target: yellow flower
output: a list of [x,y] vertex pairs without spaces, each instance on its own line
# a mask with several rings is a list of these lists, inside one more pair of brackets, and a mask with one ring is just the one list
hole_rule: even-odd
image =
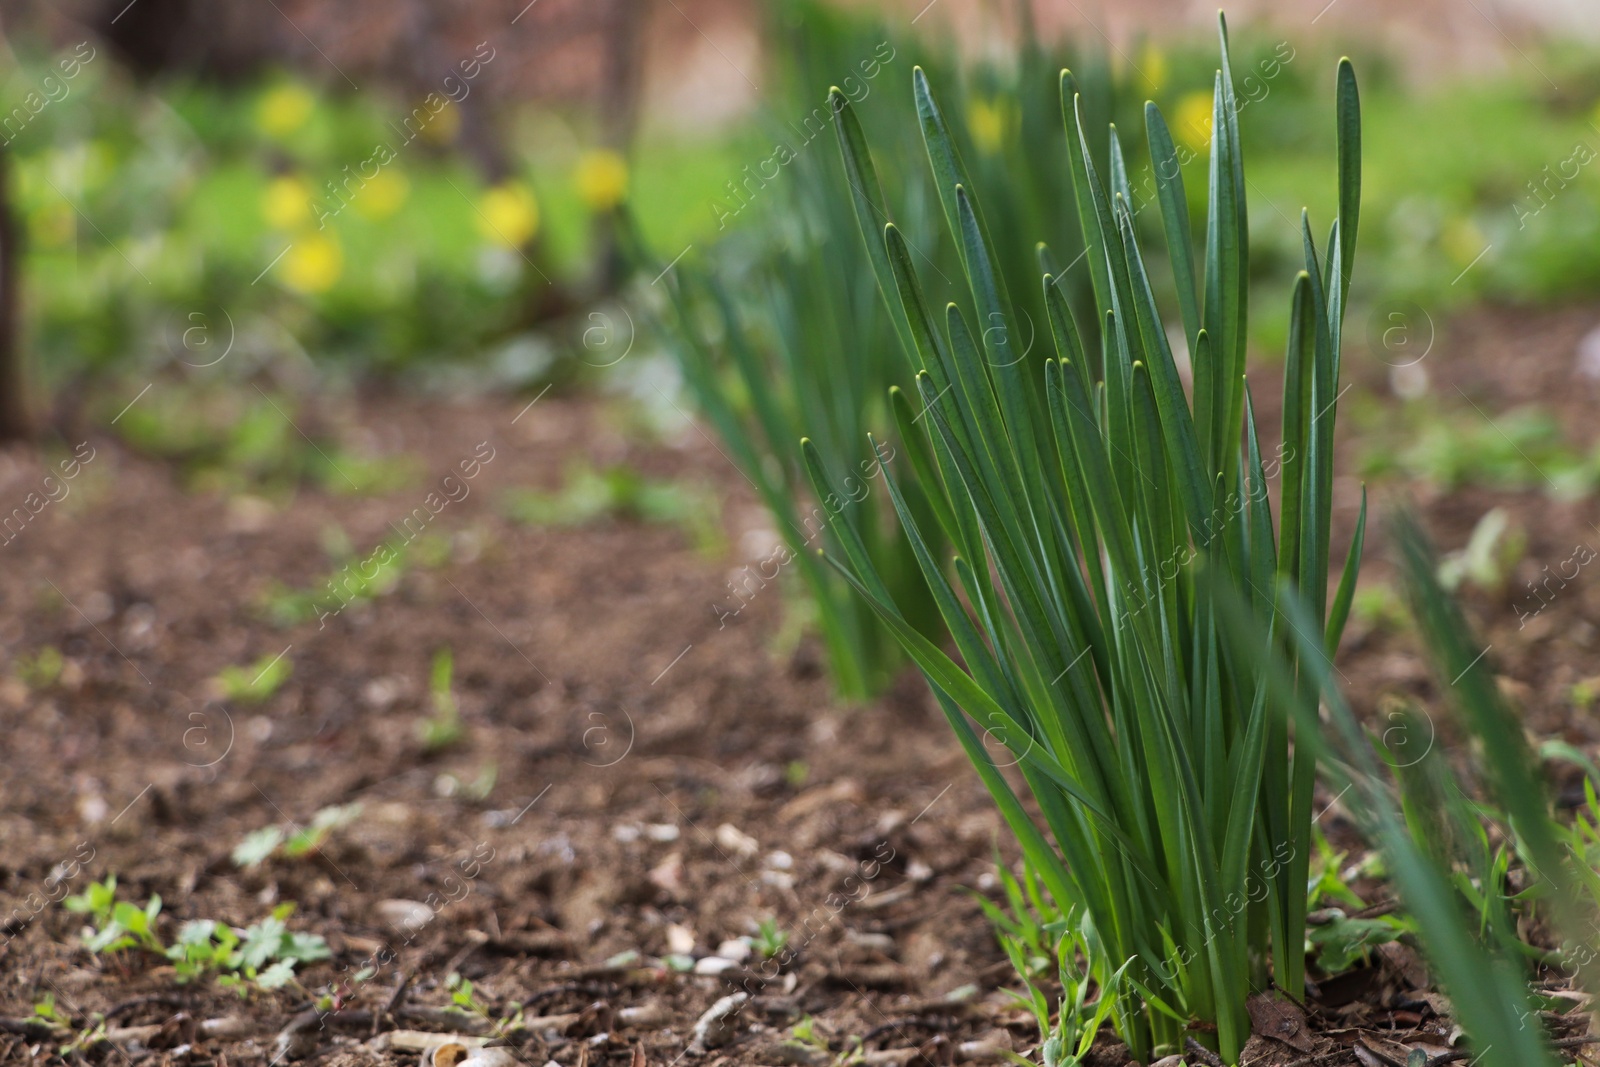
[[967,125],[975,146],[983,155],[992,155],[999,151],[1009,126],[1011,117],[1003,101],[975,97],[970,100],[967,110]]
[[625,162],[619,154],[608,149],[586,151],[579,157],[574,174],[574,181],[580,197],[593,212],[604,212],[613,208],[624,199],[627,189],[628,174]]
[[409,194],[409,184],[404,175],[389,168],[380,171],[363,185],[351,202],[355,210],[365,218],[376,221],[390,217],[404,204]]
[[1181,98],[1176,111],[1173,131],[1178,141],[1196,153],[1207,150],[1211,139],[1213,119],[1213,93],[1205,91],[1194,91]]
[[519,183],[507,182],[487,190],[479,200],[477,211],[480,233],[489,240],[512,248],[521,248],[537,233],[540,219],[538,205],[531,191]]
[[315,106],[315,100],[310,92],[297,84],[285,84],[268,91],[260,100],[257,110],[257,122],[261,129],[269,135],[280,138],[288,136],[300,128],[310,116]]
[[290,288],[308,294],[325,292],[333,286],[342,272],[343,256],[339,244],[329,236],[314,233],[298,236],[281,261],[282,278]]
[[1484,235],[1471,219],[1462,218],[1452,220],[1446,224],[1441,235],[1441,244],[1444,251],[1456,265],[1464,267],[1474,261],[1483,253],[1488,242]]
[[1153,43],[1147,41],[1141,53],[1138,66],[1141,89],[1147,97],[1154,96],[1165,85],[1168,75],[1168,63],[1165,53]]
[[311,191],[304,181],[295,176],[288,175],[275,178],[268,184],[262,199],[263,216],[271,226],[280,230],[290,230],[309,220],[311,216]]
[[460,129],[460,118],[458,106],[448,102],[440,111],[432,115],[428,123],[420,128],[422,137],[434,144],[443,146],[452,143],[456,138]]

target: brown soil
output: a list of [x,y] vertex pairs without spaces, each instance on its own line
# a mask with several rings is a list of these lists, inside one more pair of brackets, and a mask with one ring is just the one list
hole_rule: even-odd
[[[526,401],[323,400],[341,438],[423,461],[428,481],[380,498],[302,491],[278,507],[184,490],[177,472],[100,436],[72,491],[0,548],[5,766],[0,793],[0,1062],[33,1062],[61,1043],[21,1024],[46,993],[81,1027],[99,1011],[113,1028],[156,1027],[84,1053],[91,1062],[263,1064],[295,1057],[340,1064],[416,1063],[415,1051],[373,1051],[372,1033],[394,1029],[482,1031],[478,1021],[446,1018],[445,975],[458,970],[494,1016],[516,1001],[541,1022],[518,1055],[531,1064],[677,1064],[703,1012],[731,991],[757,994],[733,1016],[730,1038],[701,1063],[806,1063],[782,1038],[807,1014],[837,1053],[860,1037],[874,1064],[955,1063],[1034,1046],[1033,1026],[1001,991],[1012,975],[968,889],[993,891],[993,849],[1014,855],[980,785],[915,677],[869,708],[841,708],[831,697],[812,642],[784,645],[784,608],[774,586],[721,629],[715,611],[736,558],[706,558],[675,529],[620,521],[538,530],[504,519],[495,498],[511,486],[553,486],[574,457],[715,485],[730,545],[752,544],[764,523],[747,486],[706,438],[691,429],[669,443],[641,442],[602,401],[546,397],[520,415]],[[48,900],[115,872],[123,899],[164,899],[159,931],[170,943],[181,920],[206,917],[245,927],[293,900],[292,929],[326,936],[335,958],[303,969],[305,988],[337,987],[341,1011],[312,1021],[280,1056],[279,1031],[310,1002],[293,990],[242,998],[207,981],[179,985],[163,960],[132,952],[97,959],[77,942],[82,919]],[[311,588],[331,571],[325,532],[337,524],[360,551],[376,544],[485,440],[495,456],[429,527],[450,539],[447,560],[409,567],[393,592],[318,623],[276,629],[259,607],[272,584]],[[1455,328],[1434,379],[1441,392],[1487,385],[1485,411],[1503,410],[1518,389],[1554,409],[1577,438],[1590,401],[1568,375],[1507,366],[1566,367],[1583,312],[1537,318],[1482,312]],[[1597,730],[1567,702],[1570,683],[1592,674],[1596,586],[1580,580],[1525,631],[1505,605],[1475,595],[1472,606],[1535,727],[1592,748]],[[1440,1021],[1401,992],[1412,957],[1325,987],[1313,1007],[1322,1063],[1354,1062],[1355,1021],[1405,1034]],[[1592,504],[1556,505],[1538,491],[1433,496],[1416,487],[1439,540],[1458,547],[1487,506],[1507,505],[1530,533],[1529,562],[1562,559],[1596,516]],[[1370,710],[1390,691],[1438,702],[1406,635],[1355,621],[1341,666],[1358,706]],[[247,833],[270,824],[306,824],[321,807],[358,802],[363,814],[313,855],[236,870],[229,853]],[[675,973],[658,964],[678,940],[702,957],[770,918],[793,937],[782,973],[753,961],[721,977]],[[431,712],[429,664],[450,647],[464,740],[439,754],[424,753],[416,729]],[[294,665],[287,683],[256,707],[216,700],[212,681],[221,669],[282,654]],[[16,450],[0,457],[0,501],[19,504],[61,457]],[[67,657],[58,679],[29,689],[24,665],[48,646]],[[1368,583],[1386,579],[1381,521],[1369,544]],[[1385,1008],[1387,1023],[1335,1011],[1342,997]],[[1295,1059],[1297,1040],[1269,1044],[1267,1062]],[[396,901],[411,901],[428,921],[410,930]],[[1353,486],[1342,486],[1339,523],[1353,520]],[[466,788],[489,768],[495,778],[483,800]],[[1382,383],[1349,357],[1358,389]],[[225,1017],[238,1029],[218,1036],[201,1023]]]

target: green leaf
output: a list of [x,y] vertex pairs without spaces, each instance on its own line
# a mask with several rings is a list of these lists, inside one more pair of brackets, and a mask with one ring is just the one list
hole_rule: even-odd
[[285,959],[274,963],[259,972],[254,979],[256,986],[266,990],[273,990],[285,987],[295,978],[295,964],[289,960]]
[[271,825],[247,834],[233,850],[231,854],[232,860],[237,867],[245,868],[255,866],[269,857],[283,841],[283,831],[277,825]]

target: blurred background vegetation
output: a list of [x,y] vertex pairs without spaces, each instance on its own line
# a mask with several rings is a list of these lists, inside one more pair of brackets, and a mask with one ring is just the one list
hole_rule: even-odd
[[[927,69],[979,195],[984,201],[1020,330],[1042,325],[1040,241],[1081,309],[1089,271],[1070,195],[1056,72],[1070,65],[1099,121],[1141,132],[1143,101],[1154,98],[1170,118],[1196,220],[1205,197],[1214,43],[1155,0],[1112,11],[1105,27],[1074,4],[833,5],[823,0],[687,0],[659,10],[631,0],[322,5],[73,0],[0,4],[7,48],[0,120],[0,434],[53,439],[106,429],[145,453],[172,458],[198,489],[381,491],[415,474],[344,441],[320,410],[330,397],[376,388],[450,392],[598,389],[635,398],[649,409],[694,408],[711,423],[794,545],[807,492],[796,441],[809,434],[835,471],[867,458],[864,430],[893,425],[887,386],[910,381],[900,328],[886,316],[855,222],[826,93],[839,85],[880,153],[881,180],[933,300],[955,299],[961,271],[922,158],[910,85],[913,65]],[[1298,213],[1335,214],[1323,75],[1342,51],[1359,59],[1366,130],[1362,255],[1353,284],[1350,349],[1408,403],[1409,453],[1379,448],[1365,473],[1431,471],[1447,485],[1476,447],[1445,430],[1422,375],[1397,373],[1452,312],[1479,302],[1537,305],[1580,298],[1600,283],[1600,52],[1550,20],[1541,29],[1490,19],[1442,54],[1423,10],[1346,0],[1326,19],[1297,3],[1269,18],[1235,17],[1235,74],[1249,174],[1253,274],[1262,287],[1252,358],[1281,360],[1288,305],[1277,297],[1301,258]],[[890,645],[827,575],[802,568],[844,693],[869,694],[895,673]],[[1139,227],[1159,241],[1155,188],[1142,133],[1122,142]],[[1564,492],[1591,492],[1600,462],[1579,452],[1561,463]],[[887,574],[916,572],[893,530],[868,539]],[[1542,445],[1549,420],[1523,412],[1518,440]],[[1105,174],[1109,144],[1089,148]],[[1379,439],[1385,422],[1356,408]],[[1506,457],[1505,478],[1529,477]]]
[[[1187,176],[1191,197],[1203,195],[1208,93],[1215,63],[1203,34],[1107,42],[1094,32],[1048,36],[1015,6],[993,7],[993,25],[1018,48],[963,48],[937,19],[787,0],[737,14],[706,4],[693,8],[728,66],[716,76],[665,66],[643,38],[653,17],[633,0],[588,5],[518,4],[353,5],[341,11],[126,1],[8,10],[3,151],[12,174],[7,194],[22,239],[20,346],[36,411],[51,411],[97,375],[143,375],[176,359],[205,364],[199,345],[233,337],[232,362],[254,365],[289,356],[317,374],[527,386],[581,372],[590,311],[629,287],[629,264],[618,262],[609,221],[623,204],[661,265],[692,246],[691,259],[738,282],[732,294],[760,324],[783,319],[771,305],[771,279],[823,256],[865,274],[833,219],[843,182],[831,127],[809,144],[800,132],[836,82],[854,97],[873,143],[909,138],[910,68],[921,62],[972,134],[963,148],[980,190],[988,166],[1027,174],[1023,203],[995,203],[1015,300],[1034,309],[1032,242],[1079,247],[1060,176],[1066,163],[1053,73],[1070,63],[1131,130],[1145,98],[1157,99],[1196,158]],[[1407,299],[1438,313],[1474,300],[1541,302],[1573,296],[1600,284],[1600,184],[1588,167],[1600,147],[1600,52],[1529,42],[1538,59],[1434,74],[1419,86],[1403,54],[1361,54],[1367,123],[1366,252],[1356,286],[1368,304]],[[1298,257],[1296,190],[1319,190],[1313,216],[1330,215],[1333,188],[1319,177],[1332,135],[1313,116],[1312,81],[1338,50],[1375,50],[1338,32],[1284,34],[1237,17],[1243,131],[1255,178],[1251,204],[1257,271],[1276,280]],[[933,212],[903,222],[912,245],[940,263]],[[738,91],[692,115],[671,110],[696,98],[695,79]],[[761,33],[737,58],[717,44],[729,19]],[[883,176],[915,204],[931,196],[916,173]],[[1136,199],[1148,172],[1138,136],[1125,145]],[[801,146],[791,163],[774,160],[778,143]],[[867,319],[880,316],[870,292],[860,298]],[[666,107],[641,106],[640,96],[671,96]]]

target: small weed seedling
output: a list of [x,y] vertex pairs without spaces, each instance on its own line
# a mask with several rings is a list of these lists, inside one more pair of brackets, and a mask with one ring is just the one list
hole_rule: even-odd
[[269,621],[281,629],[339,614],[351,604],[365,604],[396,589],[407,569],[415,563],[436,564],[448,556],[448,540],[423,535],[414,547],[395,540],[381,543],[362,557],[355,556],[347,545],[332,556],[339,565],[319,583],[303,590],[275,583],[261,599],[258,605]]
[[791,1027],[789,1034],[781,1044],[793,1051],[787,1058],[795,1062],[805,1062],[818,1060],[825,1055],[831,1063],[837,1063],[838,1060],[827,1037],[819,1032],[815,1018],[810,1015],[805,1015]]
[[260,704],[270,698],[292,674],[292,662],[281,654],[276,657],[264,657],[250,665],[225,667],[218,675],[215,682],[226,699],[242,704]]
[[162,907],[160,895],[153,895],[143,909],[130,902],[116,900],[116,877],[112,874],[103,882],[90,884],[83,894],[67,897],[63,904],[69,911],[87,915],[92,923],[84,930],[84,944],[95,954],[116,952],[126,948],[136,947],[164,955],[165,949],[152,930]]
[[[1344,873],[1347,854],[1333,850],[1319,832],[1316,836],[1317,850],[1312,869],[1310,900],[1319,907],[1308,927],[1307,939],[1315,954],[1317,968],[1325,975],[1340,974],[1366,958],[1373,949],[1407,935],[1414,935],[1415,923],[1397,913],[1368,918],[1350,914],[1366,909],[1367,905],[1348,885]],[[1380,857],[1373,852],[1364,863],[1381,863]],[[1368,871],[1358,868],[1363,875]]]
[[446,988],[451,994],[452,1003],[458,1008],[486,1021],[496,1035],[501,1036],[524,1029],[524,1011],[521,1003],[513,1001],[507,1004],[506,1014],[496,1016],[487,1005],[476,997],[474,984],[455,971],[446,978]]
[[106,1027],[103,1014],[94,1013],[91,1023],[81,1029],[74,1026],[72,1018],[58,1007],[54,993],[45,993],[34,1007],[34,1017],[55,1028],[73,1034],[72,1039],[57,1047],[57,1054],[64,1059],[75,1059],[78,1054],[104,1041],[106,1037]]
[[1511,575],[1525,554],[1526,536],[1520,528],[1512,524],[1509,513],[1505,509],[1497,507],[1486,512],[1476,524],[1465,546],[1460,550],[1446,554],[1440,562],[1438,580],[1445,590],[1453,593],[1468,584],[1490,595],[1503,593]]
[[83,894],[66,898],[64,905],[68,910],[88,915],[93,923],[84,930],[84,946],[97,955],[137,948],[172,961],[178,982],[188,982],[214,972],[219,985],[234,987],[244,996],[252,987],[267,990],[281,988],[293,982],[297,965],[329,958],[332,954],[322,936],[290,932],[285,922],[296,906],[292,902],[279,905],[268,918],[241,931],[211,919],[192,920],[183,924],[176,943],[168,948],[155,932],[155,922],[162,905],[157,894],[143,907],[116,898],[116,880],[114,874],[103,882],[91,884]]
[[315,814],[310,825],[293,832],[286,832],[280,825],[269,825],[246,835],[232,851],[231,856],[236,866],[242,868],[256,866],[277,852],[291,859],[302,858],[320,849],[334,830],[354,822],[360,816],[361,808],[359,804],[325,806]]
[[45,646],[32,655],[17,656],[15,668],[17,676],[30,690],[44,689],[54,684],[61,676],[65,663],[62,653],[54,646]]
[[[1025,863],[1021,880],[1005,867],[996,852],[996,872],[1006,898],[1003,908],[980,895],[972,894],[994,928],[996,936],[1025,990],[1013,993],[1016,1006],[1033,1013],[1041,1033],[1041,1061],[1045,1067],[1074,1067],[1085,1058],[1101,1026],[1110,1018],[1127,965],[1117,971],[1092,1002],[1089,995],[1092,987],[1090,975],[1076,972],[1076,959],[1082,934],[1079,916],[1060,913],[1043,891],[1036,873]],[[1054,968],[1063,991],[1055,1020],[1052,1024],[1049,1000],[1040,986]],[[1036,1067],[1031,1061],[1010,1053],[1011,1062]]]
[[51,993],[45,993],[39,1001],[34,1005],[34,1017],[50,1025],[64,1029],[70,1029],[72,1025],[71,1017],[65,1014],[57,1005],[55,995]]
[[464,732],[459,717],[459,710],[451,689],[453,669],[453,657],[450,649],[441,649],[434,656],[430,678],[430,689],[434,710],[433,716],[419,724],[419,735],[425,753],[432,754],[453,746],[461,740]]
[[568,470],[564,487],[552,492],[527,489],[510,490],[502,497],[505,514],[520,522],[538,526],[582,526],[612,518],[655,524],[674,525],[683,530],[699,552],[713,556],[721,549],[722,539],[718,499],[705,489],[678,482],[651,481],[629,466],[613,466],[600,471],[587,466],[576,466]]
[[770,917],[760,922],[752,945],[763,959],[770,959],[784,950],[790,941],[790,934],[778,927],[775,918]]

